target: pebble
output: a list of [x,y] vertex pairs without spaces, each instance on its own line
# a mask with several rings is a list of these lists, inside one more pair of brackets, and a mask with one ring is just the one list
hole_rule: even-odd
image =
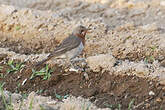
[[89,80],[89,77],[87,73],[85,71],[84,76],[86,80]]
[[87,58],[87,63],[91,70],[93,70],[95,72],[99,72],[101,69],[102,68],[106,70],[111,70],[111,69],[114,65],[116,62],[116,60],[112,55],[108,54],[99,54],[101,55],[91,56]]
[[27,80],[27,77],[22,83],[21,85],[23,86],[25,84]]
[[113,9],[107,9],[104,13],[104,17],[111,17],[115,16],[115,11],[117,10]]
[[7,57],[7,54],[0,54],[0,61]]
[[52,31],[54,28],[54,26],[50,24],[48,26],[48,31]]
[[159,96],[156,100],[156,102],[160,103],[162,100]]
[[73,68],[69,68],[69,71],[78,73],[78,69]]
[[157,31],[158,29],[157,25],[154,23],[150,24],[149,24],[141,26],[140,28],[147,32]]
[[25,34],[25,31],[20,32],[23,34]]
[[14,93],[11,95],[11,101],[14,103],[16,103],[23,98],[22,97],[20,94]]
[[110,4],[114,1],[112,0],[101,0],[100,2],[103,4]]
[[145,104],[147,109],[148,108],[150,107],[150,104],[148,103]]
[[165,6],[165,1],[161,1],[160,4],[161,6]]
[[165,67],[165,60],[163,60],[162,62],[161,60],[160,66]]
[[156,94],[152,91],[150,91],[149,94],[150,96],[154,96]]
[[164,87],[162,89],[165,93],[165,87]]
[[89,13],[90,12],[96,13],[104,10],[106,8],[102,5],[97,3],[96,4],[92,4],[88,9]]
[[12,13],[17,11],[17,9],[13,6],[1,5],[0,9],[2,14],[9,15],[13,14]]

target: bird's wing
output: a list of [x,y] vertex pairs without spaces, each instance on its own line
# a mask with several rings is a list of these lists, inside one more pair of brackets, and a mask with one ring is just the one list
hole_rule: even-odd
[[70,36],[63,40],[63,42],[57,47],[56,48],[54,51],[54,52],[51,53],[48,57],[58,56],[66,52],[67,51],[69,51],[80,45],[80,44],[82,40],[82,39],[73,35],[70,35]]
[[53,57],[55,56],[59,56],[67,51],[69,51],[78,46],[79,46],[82,40],[82,39],[73,35],[70,35],[70,36],[63,40],[63,42],[57,47],[56,48],[54,51],[54,52],[51,53],[47,58],[47,59],[42,60],[42,61],[35,64],[35,66],[36,66],[40,65],[49,60]]

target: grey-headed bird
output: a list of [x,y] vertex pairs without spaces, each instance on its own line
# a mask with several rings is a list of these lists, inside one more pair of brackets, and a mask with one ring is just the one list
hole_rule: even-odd
[[76,27],[73,31],[71,35],[66,38],[61,42],[59,46],[57,46],[53,52],[48,55],[48,57],[40,62],[36,63],[35,66],[41,65],[42,64],[53,58],[63,58],[68,60],[66,61],[69,61],[73,59],[82,53],[83,50],[85,45],[85,38],[86,34],[89,29],[90,28],[83,27],[85,26],[79,25],[81,26]]

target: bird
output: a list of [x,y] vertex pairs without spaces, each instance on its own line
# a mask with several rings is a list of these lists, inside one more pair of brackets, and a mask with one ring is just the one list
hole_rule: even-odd
[[86,26],[80,25],[78,26],[73,30],[72,34],[71,34],[60,43],[59,46],[56,47],[53,52],[49,54],[47,58],[35,64],[35,66],[37,66],[41,65],[50,60],[53,58],[61,59],[65,59],[70,62],[71,62],[72,58],[73,59],[82,53],[85,45],[85,37],[88,30],[89,30],[91,29],[84,27]]

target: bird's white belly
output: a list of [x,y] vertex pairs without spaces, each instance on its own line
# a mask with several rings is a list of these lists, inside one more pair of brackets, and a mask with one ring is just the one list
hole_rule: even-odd
[[79,55],[80,55],[84,48],[82,41],[78,47],[71,50],[67,52],[66,51],[66,56],[68,59],[72,59],[78,56]]

